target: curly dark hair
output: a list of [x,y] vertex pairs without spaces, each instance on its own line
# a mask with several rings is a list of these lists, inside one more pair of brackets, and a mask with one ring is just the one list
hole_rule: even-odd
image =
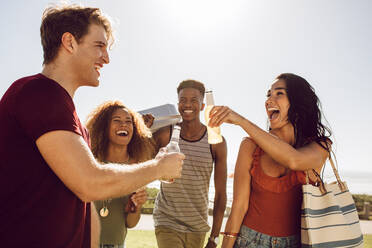
[[[328,142],[325,141],[331,141],[329,138],[332,134],[330,128],[322,124],[322,119],[321,104],[312,86],[303,78],[297,75],[290,73],[283,73],[276,77],[277,79],[285,81],[286,89],[290,105],[288,112],[288,119],[294,127],[295,133],[295,142],[294,147],[301,147],[313,141],[317,142],[319,144],[324,148],[329,151]],[[326,148],[321,142],[325,142]]]
[[182,81],[177,88],[177,93],[178,95],[180,91],[185,88],[193,88],[199,91],[203,99],[204,97],[205,92],[205,88],[204,84],[198,81],[190,79],[188,79],[183,81]]
[[143,162],[153,158],[155,155],[155,143],[152,137],[152,134],[145,124],[142,116],[138,113],[128,108],[122,103],[119,101],[107,101],[99,106],[89,114],[86,125],[91,138],[91,150],[96,159],[101,162],[106,162],[109,140],[109,125],[113,112],[118,109],[126,109],[131,115],[133,122],[133,135],[128,147],[128,153],[133,163]]

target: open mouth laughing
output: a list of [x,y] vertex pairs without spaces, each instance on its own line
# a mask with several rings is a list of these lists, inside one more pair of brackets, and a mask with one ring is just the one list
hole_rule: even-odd
[[104,66],[101,64],[97,64],[99,63],[95,64],[94,69],[95,67],[95,69],[99,76],[100,74],[100,69]]
[[115,133],[119,136],[124,137],[128,136],[129,133],[127,132],[129,131],[123,130],[119,131],[118,131]]
[[273,120],[278,118],[280,114],[280,110],[278,108],[272,107],[268,107],[270,108],[267,108],[268,115],[270,120]]

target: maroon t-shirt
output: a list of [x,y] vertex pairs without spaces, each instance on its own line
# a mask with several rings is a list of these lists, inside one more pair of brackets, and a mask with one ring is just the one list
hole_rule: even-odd
[[0,233],[0,247],[51,247],[72,248],[83,247],[90,248],[90,204],[82,201],[72,192],[64,184],[51,169],[41,155],[36,145],[36,140],[45,133],[55,130],[67,130],[82,136],[89,145],[88,131],[82,126],[77,115],[73,101],[67,91],[54,81],[40,74],[20,79],[13,83],[3,96],[0,102]]

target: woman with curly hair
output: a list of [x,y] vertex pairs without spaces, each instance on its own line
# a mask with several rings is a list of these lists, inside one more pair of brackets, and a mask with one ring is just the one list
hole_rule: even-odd
[[[141,115],[123,105],[120,101],[108,101],[97,107],[88,117],[87,125],[91,139],[91,150],[97,160],[102,163],[111,163],[132,164],[147,161],[155,156],[155,148],[151,133],[145,124]],[[134,227],[138,222],[140,218],[140,212],[141,206],[147,201],[147,195],[145,189],[141,189],[133,194],[117,198],[94,202],[100,218],[101,225],[100,248],[124,247],[124,242],[128,228]]]
[[[241,142],[234,174],[234,189],[231,213],[226,224],[222,248],[263,247],[300,247],[302,184],[306,183],[304,171],[313,169],[319,173],[329,155],[331,148],[330,131],[321,121],[321,112],[319,100],[310,84],[302,77],[289,73],[284,73],[277,77],[268,91],[265,106],[270,125],[269,132],[263,130],[247,119],[225,106],[216,106],[211,110],[209,126],[218,126],[225,122],[237,125],[244,129],[249,136]],[[311,179],[315,180],[315,176],[309,172]]]

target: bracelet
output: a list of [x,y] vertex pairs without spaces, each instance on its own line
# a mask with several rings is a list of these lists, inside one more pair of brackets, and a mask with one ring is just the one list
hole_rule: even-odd
[[233,238],[237,237],[239,233],[227,232],[221,232],[220,234],[224,235],[224,236]]

